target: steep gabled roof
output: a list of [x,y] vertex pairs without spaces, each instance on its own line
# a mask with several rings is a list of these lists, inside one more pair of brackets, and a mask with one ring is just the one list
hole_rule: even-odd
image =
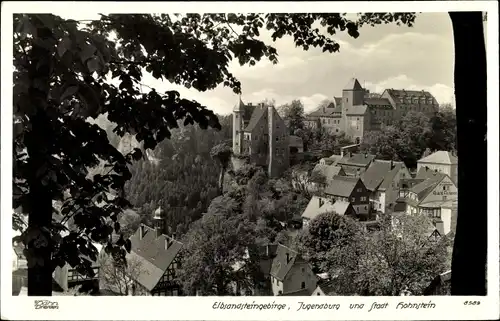
[[254,109],[252,115],[246,128],[245,129],[246,132],[251,132],[257,125],[260,120],[267,112],[268,108],[259,107]]
[[334,288],[335,290],[335,279],[320,283],[318,286],[326,296],[335,294]]
[[325,188],[325,193],[334,196],[349,197],[352,193],[360,178],[356,177],[340,176],[335,176],[329,183],[326,189]]
[[[325,213],[332,212],[334,211],[334,207],[332,202],[329,199],[321,198],[317,196],[313,196],[309,202],[306,208],[302,214],[302,218],[305,218],[311,220],[315,219],[318,216]],[[322,204],[320,207],[320,200],[322,201],[321,204]]]
[[421,167],[416,176],[415,177],[415,178],[420,179],[424,179],[435,178],[436,176],[441,177],[443,177],[447,175],[445,174],[429,168],[427,167]]
[[364,101],[365,104],[369,106],[378,106],[376,107],[383,106],[391,106],[392,109],[392,105],[390,102],[387,98],[365,98]]
[[359,82],[356,78],[351,78],[347,84],[345,86],[343,90],[363,90],[363,89]]
[[374,159],[368,168],[361,176],[363,182],[368,190],[373,191],[380,187],[385,188],[389,187],[394,177],[401,168],[403,164],[402,162],[392,162],[392,169],[391,166],[391,161],[378,160]]
[[[273,260],[271,268],[270,275],[281,281],[283,281],[290,270],[294,264],[299,263],[305,263],[305,261],[298,253],[291,249],[281,244],[278,244],[276,252],[276,255]],[[287,260],[287,253],[288,255],[288,263]]]
[[[149,290],[156,285],[160,278],[171,264],[181,249],[183,245],[182,243],[166,235],[161,235],[157,238],[154,229],[153,229],[143,224],[142,223],[138,229],[130,238],[132,245],[131,257],[138,259],[141,263],[141,268],[145,270],[137,280],[140,283]],[[143,236],[141,240],[140,233],[141,227],[143,230]]]
[[348,165],[361,166],[363,167],[368,165],[375,159],[376,155],[368,154],[356,153],[352,153],[354,154],[344,156],[344,157],[337,161],[338,166],[339,165]]
[[365,114],[367,110],[367,106],[365,105],[357,105],[348,108],[347,107],[345,111],[346,115],[363,115]]
[[410,190],[415,193],[417,194],[419,201],[420,201],[428,195],[437,184],[443,180],[444,176],[438,175],[440,176],[434,176],[436,177],[426,179],[420,183],[413,186]]
[[335,105],[336,107],[341,108],[342,104],[342,97],[334,97]]
[[451,153],[447,151],[437,151],[417,161],[420,163],[431,163],[440,164],[453,165],[458,164],[458,158],[456,157]]
[[[314,167],[313,172],[318,172],[324,176],[327,180],[331,180],[333,177],[338,175],[342,172],[342,168],[340,166],[330,165],[326,165],[318,164]],[[325,159],[325,162],[329,161],[333,162],[330,158],[326,158],[328,159]]]
[[419,105],[420,103],[420,99],[425,99],[425,103],[422,105],[431,105],[427,102],[432,102],[432,104],[438,104],[435,98],[429,91],[421,90],[419,91],[415,90],[393,89],[386,89],[385,91],[390,95],[397,104],[404,104],[409,103],[404,100],[410,97],[410,99],[415,98],[419,99]]

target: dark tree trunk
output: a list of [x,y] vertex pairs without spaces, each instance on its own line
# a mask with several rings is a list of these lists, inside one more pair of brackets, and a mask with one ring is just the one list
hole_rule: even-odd
[[[52,248],[51,243],[51,236],[49,230],[52,219],[52,197],[50,192],[47,187],[43,183],[43,178],[47,173],[43,171],[46,166],[45,158],[42,151],[35,150],[29,148],[30,154],[29,166],[31,174],[28,182],[30,190],[29,195],[29,200],[30,206],[28,224],[27,260],[28,264],[28,296],[52,296],[52,271],[53,271],[51,259]],[[37,115],[32,118],[33,133],[31,135],[37,135],[37,138],[30,137],[31,142],[28,147],[33,147],[33,143],[41,138],[39,132],[47,126],[43,122],[48,122],[44,117],[39,115],[44,111],[39,111]]]
[[52,126],[50,120],[47,116],[48,103],[47,99],[48,95],[50,74],[50,52],[44,47],[52,36],[52,30],[40,26],[37,30],[37,37],[42,44],[34,42],[30,55],[29,77],[32,82],[29,93],[30,103],[36,112],[30,116],[31,130],[25,135],[25,143],[29,154],[27,182],[29,186],[28,204],[30,208],[23,208],[29,215],[27,232],[28,236],[26,241],[28,270],[28,296],[52,296],[52,273],[53,269],[51,257],[52,251],[52,245],[50,231],[52,220],[52,193],[44,182],[49,170],[48,158],[50,154],[50,143],[53,139]]
[[486,295],[485,275],[487,244],[487,179],[486,156],[486,117],[487,109],[486,54],[483,29],[482,12],[449,12],[453,28],[455,51],[455,72],[454,76],[457,120],[457,141],[459,157],[459,172],[458,176],[459,186],[458,198],[461,202],[458,207],[456,234],[454,244],[452,264],[451,291],[452,295]]

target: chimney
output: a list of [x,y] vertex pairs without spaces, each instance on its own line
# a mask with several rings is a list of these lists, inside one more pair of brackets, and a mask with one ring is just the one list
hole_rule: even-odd
[[390,167],[391,170],[394,169],[394,164],[393,160],[391,160]]
[[322,207],[324,203],[323,199],[320,197],[318,198],[319,202],[319,207]]
[[169,240],[166,236],[164,243],[165,247],[164,245],[164,248],[166,251],[169,247]]
[[323,113],[327,112],[326,111],[326,108],[324,106],[323,108]]
[[176,234],[174,231],[172,234],[172,239],[176,240],[174,239],[176,239]]
[[365,158],[368,158],[368,154],[366,152],[365,154]]
[[266,247],[266,256],[268,259],[271,255],[270,244],[267,244]]
[[290,260],[290,254],[288,253],[286,253],[286,264],[289,264]]

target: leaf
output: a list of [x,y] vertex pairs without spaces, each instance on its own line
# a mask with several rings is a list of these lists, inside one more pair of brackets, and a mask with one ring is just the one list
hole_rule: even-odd
[[93,45],[85,43],[82,50],[81,55],[81,61],[84,63],[89,59],[93,57],[97,49]]
[[87,61],[87,68],[88,68],[90,73],[92,73],[99,70],[99,62],[97,58],[98,57],[94,57]]
[[71,46],[71,39],[68,37],[64,37],[59,43],[57,49],[57,50],[59,57],[62,57],[66,51],[70,50]]
[[115,222],[114,225],[114,229],[117,234],[120,230],[120,224],[119,222]]
[[78,86],[71,86],[67,88],[61,96],[60,101],[64,101],[65,99],[74,95],[78,90]]

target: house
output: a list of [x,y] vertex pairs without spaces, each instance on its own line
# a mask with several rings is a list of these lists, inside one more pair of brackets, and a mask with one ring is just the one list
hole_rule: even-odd
[[[233,150],[234,158],[243,157],[248,157],[248,161],[253,164],[266,167],[270,177],[277,177],[289,167],[290,145],[290,139],[287,126],[274,107],[275,106],[266,106],[262,103],[256,106],[252,104],[244,104],[241,97],[233,110]],[[237,162],[233,161],[233,166],[237,167]],[[294,146],[297,140],[293,140]]]
[[319,108],[306,116],[306,125],[312,127],[323,127],[334,133],[344,132],[347,138],[351,139],[357,143],[361,142],[366,131],[380,130],[393,124],[408,112],[413,111],[419,111],[431,116],[438,111],[439,106],[435,98],[427,91],[415,91],[388,89],[384,90],[380,95],[372,93],[362,87],[357,79],[351,78],[342,91],[342,97],[334,97],[333,102],[327,106]]
[[437,230],[443,235],[448,234],[451,230],[452,213],[458,201],[458,191],[456,186],[449,176],[435,171],[430,173],[427,173],[428,177],[411,179],[401,181],[401,188],[399,193],[399,197],[395,206],[395,211],[400,211],[413,215],[415,214],[426,215],[432,219]]
[[181,266],[181,261],[179,253],[183,245],[172,236],[166,235],[164,211],[159,207],[154,213],[154,228],[141,224],[137,230],[130,238],[132,245],[132,249],[128,259],[137,263],[139,272],[129,276],[132,280],[131,291],[132,295],[173,296],[181,295],[181,287],[176,278],[177,273]]
[[370,192],[359,177],[339,176],[335,176],[330,183],[325,189],[325,193],[327,197],[333,200],[346,202],[350,203],[356,212],[357,216],[360,220],[366,220],[370,218]]
[[423,171],[421,170],[427,168],[431,170],[436,170],[441,173],[447,174],[452,179],[454,183],[458,186],[458,159],[453,153],[446,151],[437,151],[417,161],[417,173]]
[[305,295],[309,296],[313,292],[317,285],[317,277],[313,272],[311,267],[307,261],[302,258],[303,257],[293,250],[279,243],[275,248],[275,254],[272,259],[269,272],[270,277],[269,280],[271,284],[271,291],[273,296],[284,295],[293,295],[291,296]]
[[[67,291],[71,288],[78,285],[89,285],[93,288],[97,290],[99,287],[99,280],[100,264],[98,260],[93,260],[88,257],[84,255],[80,255],[80,257],[91,262],[91,267],[94,273],[94,276],[90,276],[84,275],[78,272],[76,268],[66,263],[65,265],[61,267],[57,266],[54,270],[53,275],[53,279],[62,291]],[[94,243],[93,245],[97,248],[99,254],[102,249],[102,245]]]
[[317,164],[314,168],[312,172],[317,172],[324,176],[326,179],[327,183],[331,180],[332,180],[334,176],[346,176],[345,172],[342,167],[333,165],[329,165]]
[[306,208],[302,214],[303,226],[304,228],[309,225],[310,221],[314,219],[320,215],[326,213],[334,212],[340,215],[349,215],[353,217],[357,217],[357,213],[354,209],[352,205],[348,202],[341,200],[331,200],[327,198],[317,197],[319,196],[313,196],[309,202]]
[[317,287],[310,296],[330,296],[335,295],[334,287],[335,283],[334,285],[335,280],[330,280],[323,282],[319,283]]
[[361,176],[361,178],[366,187],[370,192],[370,200],[371,208],[380,213],[385,213],[387,208],[393,208],[399,195],[399,188],[400,180],[403,179],[411,178],[410,172],[406,167],[403,162],[399,162],[374,159],[371,163],[368,168]]
[[340,159],[336,163],[336,165],[342,167],[347,176],[360,177],[368,168],[376,156],[375,155],[358,153],[354,154],[355,153],[347,153]]

